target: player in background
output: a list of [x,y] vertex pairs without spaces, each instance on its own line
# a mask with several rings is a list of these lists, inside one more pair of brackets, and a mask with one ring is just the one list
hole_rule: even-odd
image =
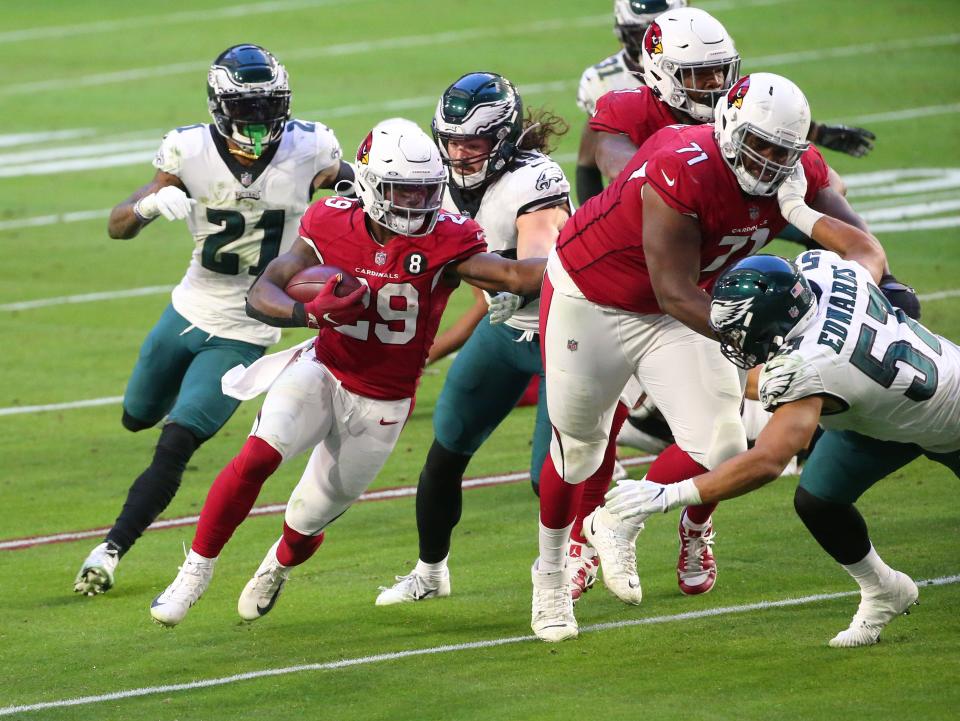
[[[576,172],[577,198],[580,205],[603,190],[604,178],[613,179],[632,154],[625,147],[634,137],[623,129],[606,127],[595,119],[601,97],[614,91],[640,89],[647,85],[654,87],[658,84],[645,76],[647,68],[642,56],[644,35],[647,29],[662,13],[687,6],[687,0],[614,0],[615,32],[622,46],[620,51],[584,71],[578,88],[577,103],[589,118],[581,133]],[[862,128],[811,122],[808,140],[818,145],[856,157],[862,157],[872,149],[875,134]],[[689,82],[693,77],[688,68],[680,66],[667,73],[678,88],[696,89]],[[687,124],[713,121],[711,116],[700,120],[677,108],[673,122]],[[618,168],[616,159],[603,159],[622,148],[626,154]],[[628,137],[608,136],[612,133],[624,133]],[[633,143],[635,151],[643,141]]]
[[875,284],[875,274],[828,251],[807,251],[793,263],[774,256],[758,256],[740,261],[718,278],[711,295],[710,324],[719,337],[724,356],[742,369],[764,364],[759,375],[759,398],[773,415],[754,447],[707,472],[668,487],[644,481],[624,481],[608,494],[607,507],[614,515],[632,522],[691,503],[715,502],[746,494],[777,478],[788,459],[805,446],[820,424],[826,429],[805,465],[793,500],[796,511],[818,543],[850,574],[861,588],[861,601],[849,627],[828,641],[831,647],[855,647],[876,644],[883,628],[917,601],[918,589],[909,576],[886,565],[872,545],[865,522],[853,503],[875,483],[923,455],[948,467],[960,478],[960,347],[933,333],[893,306]]
[[118,562],[171,501],[179,487],[184,469],[195,451],[227,422],[240,403],[221,392],[221,375],[236,364],[250,365],[280,338],[280,331],[245,315],[244,300],[251,283],[273,258],[289,249],[296,236],[297,224],[314,191],[354,177],[331,130],[321,124],[290,119],[290,93],[287,71],[265,48],[245,43],[228,48],[214,60],[207,77],[208,108],[215,122],[177,128],[166,135],[154,160],[155,177],[112,210],[107,230],[112,238],[132,238],[157,217],[185,221],[195,245],[187,273],[173,291],[172,300],[144,342],[124,395],[122,425],[133,433],[152,427],[165,418],[151,463],[131,485],[123,509],[105,538],[85,559],[74,583],[75,591],[92,596],[112,588]]
[[[322,543],[324,529],[347,510],[373,480],[391,452],[412,409],[416,386],[449,295],[461,279],[487,290],[537,294],[545,265],[543,258],[514,261],[487,252],[482,228],[472,219],[440,212],[447,174],[436,145],[414,122],[397,118],[378,123],[362,143],[357,154],[355,187],[359,200],[331,197],[313,204],[302,219],[299,238],[288,252],[271,262],[249,293],[248,313],[272,326],[307,326],[320,329],[315,342],[261,360],[226,384],[250,397],[269,388],[257,421],[241,452],[217,475],[202,509],[192,547],[176,578],[151,604],[151,616],[168,627],[179,623],[208,586],[220,551],[249,512],[264,482],[283,462],[311,449],[310,460],[288,503],[282,533],[242,593],[237,607],[242,618],[252,621],[271,610],[292,567],[306,561]],[[316,264],[334,265],[358,276],[363,286],[342,298],[335,296],[336,275],[310,303],[299,303],[283,292],[288,282],[298,271]]]
[[[462,346],[448,372],[433,415],[434,439],[418,481],[416,509],[420,556],[415,568],[390,587],[382,587],[376,605],[388,605],[450,595],[449,555],[452,531],[461,517],[463,476],[471,458],[512,409],[534,376],[543,375],[538,336],[539,302],[503,292],[494,296],[477,292],[476,305],[435,342],[430,356]],[[508,79],[488,71],[465,74],[442,93],[432,123],[433,135],[449,174],[443,206],[475,219],[484,229],[489,250],[513,258],[545,257],[553,247],[560,230],[570,215],[569,184],[560,167],[546,155],[551,139],[567,130],[562,120],[542,110],[524,113],[522,99]],[[541,384],[531,455],[531,478],[535,487],[550,441],[550,428],[545,399],[545,386]]]
[[[539,557],[533,566],[532,628],[542,640],[558,641],[578,634],[567,586],[566,543],[588,478],[604,459],[617,400],[630,377],[636,377],[667,420],[677,440],[651,466],[646,477],[661,484],[674,483],[711,468],[747,448],[739,411],[743,388],[737,370],[724,360],[709,321],[709,289],[722,270],[758,250],[789,222],[824,245],[866,265],[878,280],[885,268],[884,252],[840,194],[829,188],[826,163],[806,140],[810,118],[807,100],[797,86],[777,74],[757,73],[741,78],[717,104],[716,125],[668,126],[649,139],[612,185],[571,217],[549,258],[541,302],[541,332],[553,442],[541,476]],[[642,595],[636,568],[635,543],[641,524],[617,520],[601,507],[584,521],[584,533],[600,556],[604,584],[626,603],[639,603]],[[706,593],[716,580],[716,566],[711,552],[713,504],[687,507],[681,521],[678,583],[684,593]]]

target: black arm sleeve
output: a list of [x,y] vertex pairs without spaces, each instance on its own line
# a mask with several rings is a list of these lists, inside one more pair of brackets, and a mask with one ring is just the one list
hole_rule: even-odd
[[604,189],[603,178],[599,168],[587,166],[577,165],[575,173],[576,185],[578,204],[582,206],[588,199],[601,193]]
[[307,327],[306,315],[303,304],[299,302],[295,303],[292,313],[291,318],[278,318],[266,315],[250,304],[247,299],[245,307],[248,316],[273,327]]

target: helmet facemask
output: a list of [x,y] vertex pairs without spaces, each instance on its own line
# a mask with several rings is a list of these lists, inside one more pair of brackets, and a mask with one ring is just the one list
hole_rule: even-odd
[[719,101],[730,89],[739,76],[740,58],[737,56],[718,63],[711,61],[700,63],[690,63],[676,64],[666,58],[660,66],[669,73],[673,68],[674,91],[667,103],[685,113],[699,123],[707,123],[713,120],[715,107]]
[[286,71],[269,52],[257,46],[245,45],[230,48],[219,56],[208,72],[208,107],[219,133],[237,146],[236,154],[253,159],[260,157],[266,148],[280,141],[290,114],[290,93]]
[[765,196],[775,195],[782,183],[794,171],[809,143],[803,140],[780,137],[776,137],[749,123],[745,123],[733,131],[732,136],[733,158],[726,158],[742,189],[750,195]]
[[445,182],[441,180],[425,181],[394,181],[379,179],[373,187],[373,192],[377,198],[370,213],[372,219],[397,234],[412,237],[419,237],[429,234],[434,229],[442,203]]

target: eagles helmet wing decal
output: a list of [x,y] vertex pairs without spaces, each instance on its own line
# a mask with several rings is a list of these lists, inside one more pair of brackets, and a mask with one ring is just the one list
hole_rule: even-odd
[[748,325],[750,310],[755,299],[754,296],[737,300],[721,300],[715,299],[711,302],[710,321],[711,325],[718,330],[723,331],[729,326],[743,319],[744,325]]
[[475,106],[460,120],[459,124],[455,123],[448,124],[446,131],[458,134],[462,132],[460,126],[475,123],[477,124],[473,134],[482,135],[501,124],[498,140],[502,140],[510,131],[508,123],[513,120],[514,106],[508,98],[491,103],[483,103]]

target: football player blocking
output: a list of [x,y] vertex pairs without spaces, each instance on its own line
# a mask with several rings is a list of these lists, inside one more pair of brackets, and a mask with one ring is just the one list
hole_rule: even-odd
[[172,300],[144,342],[124,395],[122,424],[133,433],[150,428],[166,418],[151,462],[130,487],[123,509],[105,538],[84,560],[73,587],[87,596],[102,593],[113,587],[118,562],[173,499],[188,461],[199,446],[216,433],[234,412],[240,402],[221,393],[221,375],[236,364],[250,365],[281,337],[278,330],[245,315],[245,297],[252,282],[273,258],[289,249],[296,236],[297,224],[315,188],[333,188],[338,181],[354,177],[331,130],[320,124],[289,119],[290,88],[286,71],[268,51],[255,45],[238,45],[221,52],[208,71],[208,107],[214,122],[177,128],[165,136],[154,161],[155,177],[112,210],[107,228],[112,238],[132,238],[157,217],[185,221],[195,243],[188,271],[172,293]]
[[[414,391],[449,295],[461,279],[494,293],[503,290],[520,295],[536,295],[543,277],[544,259],[509,260],[486,251],[483,230],[473,219],[439,212],[447,175],[436,144],[411,121],[393,118],[376,125],[357,151],[355,189],[359,200],[331,196],[312,205],[301,220],[300,237],[289,250],[272,261],[250,290],[247,313],[274,327],[306,326],[319,329],[316,341],[264,359],[225,380],[231,391],[246,398],[268,390],[261,411],[241,452],[217,475],[203,507],[191,549],[175,580],[153,600],[150,611],[154,620],[169,627],[179,623],[208,586],[219,553],[252,507],[264,482],[282,463],[310,449],[306,468],[287,505],[282,532],[241,594],[237,609],[244,620],[255,620],[272,609],[292,568],[307,560],[322,543],[324,529],[347,510],[373,480],[392,450],[412,407]],[[364,286],[342,298],[335,295],[335,276],[311,302],[299,303],[284,292],[287,282],[300,270],[321,263],[351,269]]]
[[807,443],[819,424],[826,429],[804,467],[794,499],[796,511],[813,536],[861,587],[861,601],[849,627],[830,639],[830,647],[855,647],[876,644],[884,627],[918,600],[918,589],[909,576],[888,566],[872,547],[865,522],[853,504],[873,484],[922,455],[949,467],[960,478],[960,348],[895,308],[876,285],[874,273],[829,251],[810,251],[798,257],[795,264],[770,255],[741,260],[720,277],[713,288],[710,318],[727,359],[745,369],[764,363],[759,375],[759,398],[773,416],[753,448],[702,474],[667,488],[647,481],[625,481],[607,494],[607,509],[618,517],[635,522],[688,503],[713,502],[745,494],[775,479],[791,454]]
[[[540,638],[553,642],[578,635],[570,595],[566,544],[587,478],[602,462],[619,393],[634,375],[664,415],[678,440],[650,466],[647,478],[661,484],[675,483],[712,468],[747,448],[739,411],[743,385],[737,370],[725,361],[710,322],[709,288],[725,268],[762,247],[789,222],[822,245],[866,266],[877,280],[886,268],[883,249],[873,236],[845,220],[862,223],[843,198],[829,187],[824,159],[806,141],[811,115],[804,95],[791,81],[771,73],[756,73],[740,79],[716,104],[714,126],[668,127],[652,135],[610,187],[578,210],[565,226],[548,261],[541,302],[541,331],[553,441],[541,478],[539,556],[533,567],[533,629]],[[602,507],[584,521],[584,532],[599,554],[604,584],[626,603],[638,603],[641,597],[633,544],[643,524],[632,518],[616,520]],[[712,503],[688,509],[681,521],[681,536],[705,581],[717,573],[709,549]],[[678,375],[686,380],[679,389],[674,381]]]

